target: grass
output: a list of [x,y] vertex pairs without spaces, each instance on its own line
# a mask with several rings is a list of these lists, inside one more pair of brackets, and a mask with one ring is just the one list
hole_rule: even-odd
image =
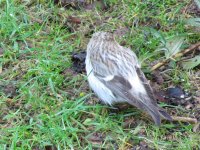
[[[123,0],[122,2],[115,0],[105,2],[109,7],[107,11],[103,11],[98,8],[91,11],[81,10],[69,8],[66,9],[62,8],[50,1],[38,1],[31,4],[17,0],[2,0],[0,3],[0,48],[4,51],[0,57],[2,68],[2,72],[0,76],[0,84],[2,91],[0,97],[0,149],[54,149],[122,149],[120,150],[142,147],[144,144],[153,149],[199,149],[199,133],[193,132],[193,125],[189,124],[164,122],[160,128],[155,126],[146,114],[134,108],[125,109],[116,113],[108,106],[98,104],[92,93],[89,89],[86,81],[87,77],[83,74],[75,74],[70,72],[71,63],[71,52],[85,49],[90,36],[92,32],[100,30],[111,31],[124,29],[125,35],[117,40],[124,42],[127,47],[131,47],[139,57],[145,70],[149,70],[148,63],[157,60],[157,56],[163,59],[163,54],[155,51],[161,43],[161,36],[156,36],[157,31],[152,33],[152,27],[166,38],[180,35],[185,37],[188,45],[194,43],[200,39],[197,33],[190,29],[185,28],[184,20],[189,14],[180,12],[191,3],[185,0],[179,2],[173,0],[159,1],[155,0],[142,2],[138,0],[134,1]],[[190,82],[190,72],[184,71],[174,63],[169,83],[175,85],[180,84],[180,79],[185,79],[181,84],[187,89],[191,90],[193,85]],[[193,112],[179,106],[169,107],[167,112],[173,112],[178,115],[193,116]],[[70,16],[74,16],[79,19],[83,23],[79,24],[66,20]],[[129,125],[123,125],[130,120],[134,120]],[[168,84],[166,82],[161,88],[166,88]],[[4,91],[10,85],[9,92]]]

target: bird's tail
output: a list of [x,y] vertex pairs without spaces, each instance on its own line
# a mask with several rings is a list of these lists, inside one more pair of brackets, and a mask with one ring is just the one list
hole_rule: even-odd
[[[170,115],[162,108],[158,106],[156,102],[154,100],[152,96],[152,98],[145,96],[146,97],[141,96],[140,98],[135,97],[130,93],[126,93],[126,97],[123,98],[128,102],[128,103],[133,105],[145,111],[149,114],[150,114],[154,121],[156,125],[160,126],[161,124],[161,117],[167,120],[172,121],[172,119]],[[122,94],[121,94],[122,96],[124,95]]]
[[156,125],[160,126],[161,122],[161,117],[167,120],[172,121],[172,119],[170,115],[163,109],[158,106],[156,106],[152,105],[151,107],[151,105],[146,107],[145,106],[145,110],[150,114],[154,121]]
[[156,125],[160,126],[161,124],[161,117],[167,120],[172,121],[172,119],[170,115],[162,108],[157,105],[157,103],[153,103],[155,102],[151,100],[146,98],[148,100],[144,101],[139,100],[135,101],[131,101],[129,100],[128,102],[133,105],[147,112],[153,119]]

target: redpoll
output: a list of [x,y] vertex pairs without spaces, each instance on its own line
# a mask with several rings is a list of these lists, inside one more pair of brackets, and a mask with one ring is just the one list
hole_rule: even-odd
[[168,120],[173,120],[168,113],[167,113],[161,108],[156,103],[152,89],[140,68],[140,65],[136,56],[134,52],[127,48],[120,46],[115,40],[113,34],[105,32],[98,32],[94,33],[87,46],[86,65],[86,70],[89,84],[92,89],[104,103],[111,105],[114,103],[119,103],[126,102],[139,108],[149,113],[153,119],[156,125],[161,125],[161,116]]

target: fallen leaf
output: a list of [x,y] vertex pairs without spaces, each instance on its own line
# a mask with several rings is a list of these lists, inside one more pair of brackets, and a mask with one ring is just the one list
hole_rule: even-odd
[[186,60],[188,61],[183,61],[182,63],[182,67],[187,70],[193,69],[194,68],[198,66],[199,64],[200,66],[200,55],[199,55],[197,56],[196,56],[193,58]]
[[70,21],[72,23],[77,24],[81,24],[81,22],[80,18],[75,17],[71,16],[68,17],[68,21]]
[[10,105],[14,102],[13,99],[7,98],[6,103],[8,103]]

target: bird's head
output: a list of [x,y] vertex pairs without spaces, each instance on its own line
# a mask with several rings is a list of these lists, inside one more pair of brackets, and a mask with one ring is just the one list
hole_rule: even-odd
[[114,39],[114,35],[113,34],[108,32],[104,32],[100,31],[101,32],[97,32],[92,35],[92,40],[96,40],[94,41],[98,40],[109,41],[113,41]]

